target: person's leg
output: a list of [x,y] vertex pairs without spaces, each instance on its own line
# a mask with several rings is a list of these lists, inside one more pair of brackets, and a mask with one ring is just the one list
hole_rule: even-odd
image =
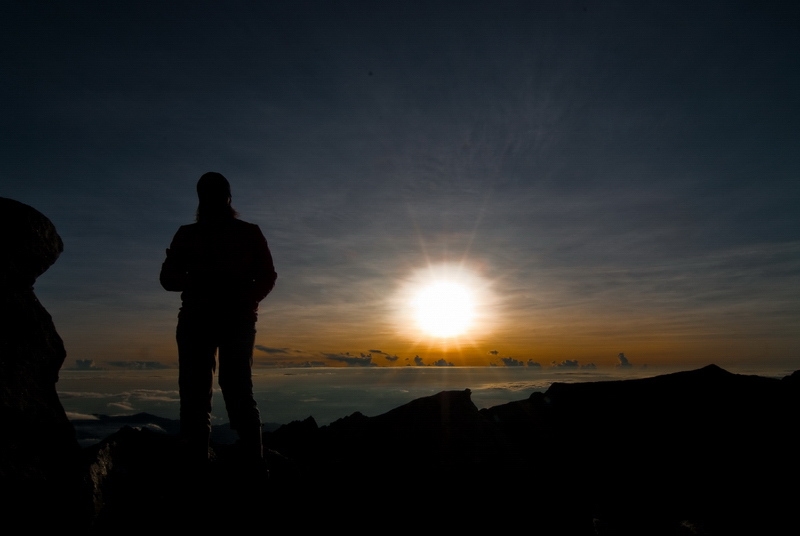
[[192,457],[208,460],[208,448],[211,426],[212,393],[213,377],[215,366],[216,342],[211,327],[200,321],[180,319],[178,325],[176,337],[178,345],[180,409],[180,435],[187,443]]
[[236,430],[247,455],[262,458],[262,435],[260,415],[253,394],[252,371],[252,361],[255,330],[252,322],[247,324],[230,326],[220,344],[219,351],[219,384],[221,388],[230,422],[231,428]]

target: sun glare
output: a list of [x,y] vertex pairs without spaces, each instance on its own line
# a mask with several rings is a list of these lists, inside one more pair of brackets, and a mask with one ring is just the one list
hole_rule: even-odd
[[421,288],[412,299],[412,306],[415,319],[419,328],[426,333],[435,337],[451,337],[460,335],[466,332],[471,326],[475,314],[474,300],[469,290],[464,285],[446,280],[437,280]]
[[438,264],[412,271],[398,287],[394,304],[398,332],[409,338],[417,344],[443,345],[447,348],[452,349],[475,343],[489,333],[497,315],[495,299],[490,289],[491,282],[463,264]]

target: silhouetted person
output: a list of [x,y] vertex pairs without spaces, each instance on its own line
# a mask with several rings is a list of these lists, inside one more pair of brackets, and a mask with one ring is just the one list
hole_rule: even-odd
[[257,225],[241,221],[231,205],[230,185],[222,174],[210,172],[203,175],[197,184],[199,203],[194,224],[181,226],[172,240],[160,273],[160,283],[167,291],[180,291],[182,300],[176,333],[179,361],[180,431],[194,457],[208,461],[208,452],[213,376],[217,364],[214,356],[218,353],[218,380],[224,399],[231,427],[237,431],[247,457],[262,459],[262,438],[260,415],[254,398],[251,371],[258,305],[273,289],[277,276],[267,241]]

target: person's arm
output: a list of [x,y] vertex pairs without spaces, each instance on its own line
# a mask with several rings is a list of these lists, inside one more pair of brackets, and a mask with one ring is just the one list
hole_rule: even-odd
[[272,256],[266,240],[263,234],[258,226],[255,227],[256,261],[254,283],[255,298],[258,303],[265,298],[273,289],[277,278],[277,274],[275,270]]
[[160,275],[160,283],[165,290],[172,291],[181,291],[185,290],[187,279],[187,273],[185,265],[182,261],[181,248],[181,230],[179,229],[166,252],[166,258],[162,264]]

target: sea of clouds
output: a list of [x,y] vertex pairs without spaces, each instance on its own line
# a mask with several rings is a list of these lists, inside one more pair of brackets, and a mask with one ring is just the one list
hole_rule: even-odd
[[[578,382],[641,378],[675,371],[681,369],[635,366],[626,366],[586,368],[565,366],[534,367],[518,366],[497,367],[328,367],[320,368],[254,369],[254,391],[264,423],[283,424],[312,416],[320,427],[358,411],[367,416],[379,415],[415,399],[447,390],[470,390],[473,403],[480,409],[527,398],[535,391],[543,392],[554,382]],[[57,389],[61,401],[70,419],[94,419],[97,415],[120,416],[146,412],[163,418],[178,419],[179,397],[177,386],[177,370],[173,368],[134,367],[129,369],[66,369],[61,371]],[[222,397],[215,386],[212,423],[218,425],[228,422]],[[782,376],[783,371],[773,371],[763,375]],[[753,373],[757,372],[732,370],[730,372]]]

